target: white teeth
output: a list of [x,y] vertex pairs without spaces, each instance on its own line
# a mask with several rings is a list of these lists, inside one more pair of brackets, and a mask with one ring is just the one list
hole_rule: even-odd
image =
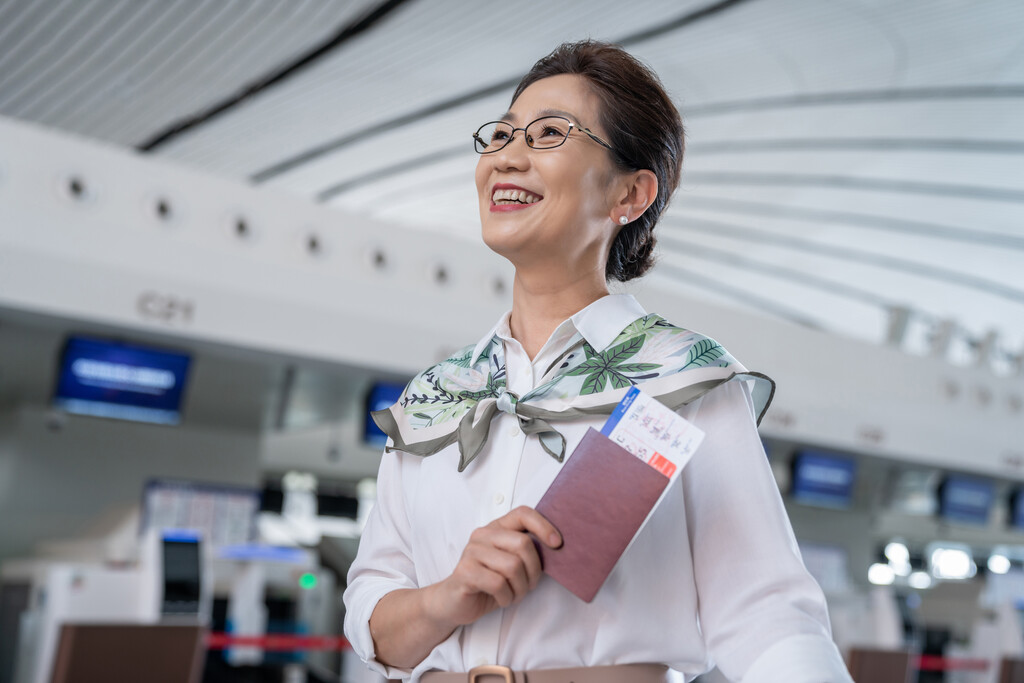
[[496,204],[501,203],[514,203],[531,204],[540,201],[541,197],[523,190],[505,189],[494,190],[492,197],[492,201]]

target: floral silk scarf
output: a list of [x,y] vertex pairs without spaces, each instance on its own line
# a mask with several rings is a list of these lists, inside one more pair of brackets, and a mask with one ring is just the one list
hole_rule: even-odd
[[457,440],[460,452],[459,472],[463,471],[486,444],[491,419],[500,411],[517,417],[524,433],[537,434],[545,451],[561,462],[565,454],[565,440],[551,422],[610,414],[629,388],[635,385],[673,410],[693,401],[720,384],[736,379],[751,381],[753,400],[758,423],[765,413],[774,393],[775,383],[765,375],[748,371],[715,340],[671,324],[651,313],[630,323],[605,350],[596,351],[577,332],[561,356],[546,371],[539,385],[521,397],[507,390],[503,341],[495,335],[475,360],[473,356],[474,346],[466,347],[414,377],[394,406],[371,413],[376,423],[394,442],[386,448],[423,456],[433,455]]

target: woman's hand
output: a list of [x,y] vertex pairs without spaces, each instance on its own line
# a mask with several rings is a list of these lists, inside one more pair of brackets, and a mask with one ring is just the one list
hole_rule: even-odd
[[560,547],[562,540],[558,530],[539,513],[529,507],[518,507],[487,525],[475,530],[452,574],[444,580],[421,589],[400,589],[387,594],[379,601],[370,618],[370,628],[377,660],[394,667],[412,669],[459,626],[471,623],[494,609],[516,603],[537,586],[542,573],[540,559],[530,533],[550,548]]
[[452,628],[473,622],[494,609],[508,606],[519,601],[535,588],[542,575],[540,558],[530,534],[549,547],[556,548],[561,545],[561,537],[556,528],[538,512],[528,507],[518,507],[487,525],[474,530],[453,573],[446,579],[430,587],[430,594],[427,598],[427,607],[441,622],[451,624]]

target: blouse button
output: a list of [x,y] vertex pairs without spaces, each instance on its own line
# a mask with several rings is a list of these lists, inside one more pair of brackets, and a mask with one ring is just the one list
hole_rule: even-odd
[[510,438],[517,438],[521,433],[521,429],[517,426],[512,426],[509,431]]
[[504,502],[505,498],[503,494],[501,493],[497,493],[494,497],[494,501],[495,505],[500,505]]

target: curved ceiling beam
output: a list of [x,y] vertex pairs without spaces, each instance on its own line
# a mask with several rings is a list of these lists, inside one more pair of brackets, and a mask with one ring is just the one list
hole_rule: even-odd
[[856,190],[905,194],[919,194],[944,197],[951,196],[976,200],[1024,203],[1024,190],[985,186],[913,181],[906,180],[820,174],[808,174],[704,171],[689,174],[686,179],[697,184],[767,186],[823,187],[831,189]]
[[823,106],[939,100],[990,99],[1024,99],[1024,85],[1013,84],[1009,85],[991,85],[936,87],[911,87],[891,89],[810,93],[806,94],[753,98],[711,103],[687,107],[687,118],[717,115],[727,113],[795,108],[813,106]]
[[687,153],[714,154],[807,151],[874,151],[897,152],[903,151],[926,152],[959,152],[993,154],[1024,154],[1024,141],[1012,140],[983,140],[928,138],[801,138],[740,140],[719,140],[687,145]]
[[[443,100],[352,132],[306,150],[258,171],[249,176],[252,183],[260,183],[282,174],[320,157],[356,142],[363,142],[367,139],[452,109],[514,88],[522,76],[515,76]],[[612,41],[625,47],[679,30],[699,21],[716,15],[750,0],[722,0],[705,7],[682,15],[671,21],[659,22],[656,26]]]
[[738,269],[760,273],[776,279],[784,280],[847,299],[853,300],[884,309],[906,303],[884,297],[872,291],[827,278],[821,277],[802,271],[747,257],[735,252],[697,244],[675,236],[662,234],[658,239],[659,244],[668,246],[679,254],[685,256],[690,256],[732,266]]
[[395,163],[337,183],[316,193],[315,198],[317,202],[325,202],[336,196],[365,185],[402,173],[417,169],[431,166],[461,155],[470,156],[469,136],[467,136],[467,144],[437,151]]
[[669,216],[662,220],[667,223],[716,235],[724,235],[749,242],[754,242],[873,266],[903,272],[949,284],[950,283],[984,292],[1020,304],[1024,304],[1024,290],[1007,286],[1003,283],[947,269],[892,256],[823,244],[800,238],[770,233],[729,223],[705,219],[688,218],[684,220]]
[[151,152],[185,132],[204,124],[231,110],[249,98],[270,87],[304,70],[357,36],[372,28],[392,12],[410,0],[386,0],[338,30],[333,36],[271,73],[243,87],[241,91],[198,113],[173,123],[136,147],[139,152]]
[[963,227],[857,212],[815,208],[727,198],[694,196],[685,197],[685,205],[763,217],[768,216],[818,224],[828,222],[863,228],[992,247],[1024,250],[1024,237]]
[[754,308],[763,313],[812,329],[829,332],[827,328],[818,320],[807,315],[805,311],[781,304],[777,300],[762,296],[756,292],[702,274],[698,275],[676,266],[662,262],[658,267],[658,273],[673,280],[689,284],[735,301],[746,307]]

